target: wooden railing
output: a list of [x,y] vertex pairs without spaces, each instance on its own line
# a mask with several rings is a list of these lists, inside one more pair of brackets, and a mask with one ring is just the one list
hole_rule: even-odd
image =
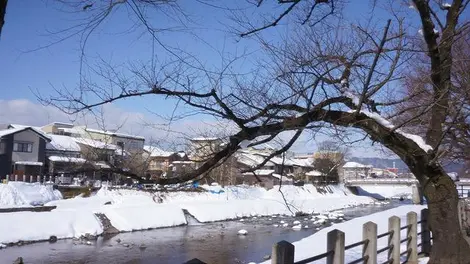
[[[345,233],[336,229],[327,233],[326,252],[295,262],[295,246],[287,241],[281,241],[273,245],[271,259],[271,264],[303,264],[312,263],[319,260],[326,260],[326,264],[346,264],[345,251],[354,248],[362,246],[362,255],[360,258],[349,260],[348,264],[363,263],[374,264],[378,263],[378,254],[387,252],[387,260],[381,264],[400,264],[402,257],[406,258],[406,263],[418,263],[418,255],[430,255],[432,244],[432,239],[430,230],[427,219],[429,214],[428,209],[421,210],[421,220],[418,222],[417,212],[409,212],[407,215],[406,225],[401,227],[401,219],[396,216],[390,217],[388,223],[388,231],[381,234],[377,234],[377,224],[372,222],[368,222],[363,225],[363,240],[345,246]],[[388,242],[386,247],[378,248],[378,239],[388,237]],[[192,259],[185,264],[206,264],[197,259]],[[406,229],[406,236],[401,240],[401,231]],[[401,247],[402,243],[406,243],[406,250],[402,252]],[[421,230],[418,233],[418,224]]]

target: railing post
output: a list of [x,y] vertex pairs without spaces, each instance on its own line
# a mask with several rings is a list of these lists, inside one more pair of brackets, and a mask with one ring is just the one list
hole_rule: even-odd
[[41,183],[39,182],[41,182],[40,177],[41,176],[37,175],[37,182]]
[[284,240],[273,245],[271,259],[271,264],[294,264],[294,245]]
[[15,175],[14,180],[15,182],[18,181],[18,175]]
[[26,175],[23,175],[23,182],[26,182]]
[[6,184],[9,180],[10,182],[10,176],[8,175],[6,175]]
[[182,264],[206,264],[206,263],[196,258],[195,258],[193,259],[192,259]]
[[30,183],[34,182],[33,181],[33,175],[30,175]]
[[327,260],[327,264],[344,264],[345,262],[345,234],[341,231],[336,229],[329,232],[328,231],[327,238],[327,252],[333,251],[333,255],[328,255]]
[[407,244],[408,255],[407,262],[409,264],[416,264],[418,263],[417,240],[417,213],[415,212],[409,212],[407,215],[407,239],[408,237]]
[[377,224],[369,221],[363,225],[363,238],[366,242],[363,247],[363,257],[365,258],[364,263],[365,264],[376,264],[377,262]]
[[400,243],[401,237],[400,239],[401,220],[398,216],[393,216],[389,218],[388,227],[389,232],[392,232],[389,236],[388,243],[389,247],[390,247],[388,251],[388,258],[389,264],[400,264]]
[[426,208],[421,210],[421,235],[422,253],[426,255],[424,256],[429,256],[429,255],[431,251],[431,237],[429,225],[429,209]]

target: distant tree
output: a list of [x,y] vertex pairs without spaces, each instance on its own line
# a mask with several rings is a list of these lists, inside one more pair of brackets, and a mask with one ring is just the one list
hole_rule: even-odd
[[339,180],[338,168],[340,164],[331,159],[327,158],[319,158],[314,160],[313,165],[315,169],[316,170],[322,173],[322,180],[326,183],[337,183]]

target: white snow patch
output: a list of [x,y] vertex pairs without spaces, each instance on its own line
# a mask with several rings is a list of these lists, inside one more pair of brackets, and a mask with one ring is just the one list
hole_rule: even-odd
[[[369,215],[363,217],[359,217],[345,222],[336,224],[333,226],[327,227],[312,235],[299,241],[293,243],[295,247],[295,261],[299,261],[326,252],[326,245],[327,233],[335,229],[345,232],[345,243],[348,245],[362,240],[362,225],[369,221],[375,222],[378,226],[378,234],[384,233],[388,231],[388,218],[395,215],[400,217],[403,225],[406,223],[406,214],[411,211],[419,213],[426,206],[412,205],[408,205]],[[361,257],[362,255],[362,247],[358,247],[346,251],[346,262],[350,262]],[[378,242],[378,249],[387,246],[387,239],[380,239]],[[378,264],[383,262],[387,259],[387,254],[378,254]],[[312,247],[312,245],[318,245],[319,243],[324,245],[324,247]],[[406,230],[402,230],[402,238],[406,235]],[[268,264],[271,262],[267,261],[263,264]],[[317,263],[325,263],[325,261],[320,261]],[[402,247],[407,247],[403,243]],[[406,250],[405,248],[401,250]]]
[[97,235],[101,234],[103,230],[100,222],[92,212],[55,211],[51,212],[26,212],[4,213],[0,214],[0,222],[5,223],[15,223],[13,224],[4,224],[0,225],[0,243],[16,243],[20,241],[35,241],[48,239],[52,236],[59,238],[68,238],[79,237],[86,234]]
[[26,207],[28,206],[44,204],[50,201],[62,199],[61,193],[57,190],[53,190],[52,185],[42,185],[39,183],[11,182],[6,183],[8,184],[0,184],[0,207],[6,208],[13,207]]
[[377,199],[394,199],[403,198],[410,199],[412,195],[412,186],[394,185],[370,185],[364,184],[357,187],[358,195],[362,195],[376,198]]
[[[400,129],[396,129],[395,131],[400,134],[415,142],[418,146],[426,152],[434,150],[433,149],[433,148],[425,142],[423,138],[417,135],[412,134],[404,132]],[[382,125],[388,128],[393,129],[395,126],[389,121],[378,114],[365,110],[361,110],[361,114],[362,113],[373,119]]]
[[291,228],[295,230],[300,230],[302,227],[300,224],[299,225],[295,225]]
[[239,235],[247,235],[248,233],[248,231],[244,229],[242,229],[237,232]]

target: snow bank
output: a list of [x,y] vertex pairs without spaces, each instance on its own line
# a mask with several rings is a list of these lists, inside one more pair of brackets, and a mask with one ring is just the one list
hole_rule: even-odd
[[54,205],[58,207],[55,211],[78,211],[88,213],[102,213],[106,215],[111,222],[111,224],[120,231],[129,231],[174,226],[186,224],[186,219],[180,207],[159,204],[153,200],[153,194],[145,192],[129,190],[108,191],[106,188],[102,188],[96,195],[87,198],[77,197],[70,199],[50,202],[48,205]]
[[6,183],[8,184],[0,184],[0,207],[20,207],[43,204],[53,200],[63,199],[61,193],[57,190],[53,190],[52,185],[42,185],[39,183],[11,182]]
[[97,235],[101,234],[103,231],[100,221],[91,213],[66,211],[54,211],[50,212],[27,212],[5,213],[0,214],[0,243],[6,244],[9,243],[16,243],[20,241],[32,241],[45,240],[50,238],[50,236],[55,236],[60,239],[67,238],[79,237],[86,234]]
[[[325,228],[312,235],[297,242],[293,243],[295,247],[295,261],[299,261],[326,252],[327,233],[335,229],[338,229],[345,232],[345,244],[348,245],[362,240],[362,225],[369,221],[375,222],[378,226],[378,234],[384,233],[388,231],[388,218],[395,215],[401,218],[402,226],[406,224],[406,214],[411,211],[419,213],[426,206],[414,205],[407,205],[377,213],[362,217],[357,218]],[[356,247],[345,252],[346,263],[362,257],[362,247]],[[387,246],[387,237],[378,240],[378,249]],[[378,263],[383,263],[387,259],[386,252],[378,255]],[[405,235],[407,230],[403,230],[402,239]],[[327,260],[321,260],[317,263],[325,263]],[[269,264],[271,261],[267,261],[263,264]],[[403,243],[402,247],[406,247]],[[316,245],[324,245],[322,246],[314,246]]]
[[[307,213],[320,212],[326,212],[353,206],[372,203],[374,199],[354,195],[348,189],[341,185],[335,186],[327,186],[323,188],[317,188],[310,184],[302,187],[298,187],[290,185],[281,187],[282,193],[276,188],[266,191],[265,189],[257,187],[236,187],[224,188],[224,193],[217,194],[213,193],[181,194],[170,194],[164,198],[165,203],[175,204],[191,213],[199,222],[209,222],[253,216],[266,216],[276,214],[292,214],[291,209],[294,213],[300,211]],[[290,210],[286,205],[286,201],[290,208]],[[183,197],[186,195],[190,195],[190,197]]]
[[130,231],[154,228],[167,227],[187,224],[186,219],[181,209],[166,205],[152,205],[150,206],[128,207],[112,207],[106,208],[103,212],[110,220],[112,225],[120,231]]
[[376,199],[395,199],[400,198],[411,199],[412,195],[412,186],[394,185],[368,185],[367,184],[358,186],[357,185],[358,195],[372,197]]

